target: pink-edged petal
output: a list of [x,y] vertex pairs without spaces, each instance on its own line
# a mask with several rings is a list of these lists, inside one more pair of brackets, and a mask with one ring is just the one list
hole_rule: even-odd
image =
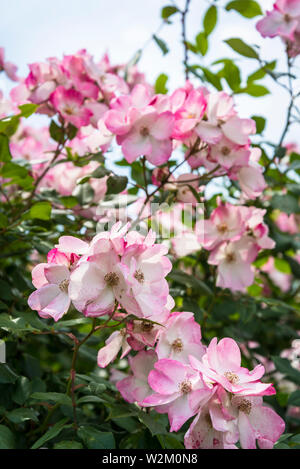
[[161,405],[168,404],[179,397],[179,393],[174,393],[172,394],[165,395],[159,394],[150,394],[152,395],[146,397],[140,404],[141,406],[146,407],[159,406]]
[[48,282],[45,276],[44,271],[45,267],[49,264],[45,263],[43,263],[36,265],[32,270],[31,275],[32,273],[32,281],[33,285],[37,288],[39,288],[43,286],[48,284]]
[[50,264],[45,266],[44,270],[44,274],[47,280],[50,284],[55,284],[60,285],[64,280],[68,280],[70,276],[69,270],[65,265],[51,264]]
[[63,236],[59,238],[59,244],[55,246],[62,252],[70,253],[74,253],[78,255],[85,254],[87,253],[89,245],[85,242],[75,237],[71,236]]
[[238,421],[239,430],[240,434],[240,443],[242,448],[245,449],[256,449],[256,441],[255,432],[251,424],[247,415],[243,412],[239,412]]
[[223,133],[221,129],[215,125],[205,121],[201,121],[201,123],[200,123],[196,126],[195,131],[200,138],[205,142],[210,144],[214,144],[218,143],[221,139],[223,135]]
[[99,367],[104,368],[111,362],[115,359],[118,353],[122,346],[123,338],[123,337],[117,330],[116,333],[113,338],[107,345],[100,349],[98,353],[97,362]]

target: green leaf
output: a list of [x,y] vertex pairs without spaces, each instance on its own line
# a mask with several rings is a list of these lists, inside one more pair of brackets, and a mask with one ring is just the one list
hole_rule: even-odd
[[212,5],[212,6],[208,8],[207,12],[205,14],[203,22],[204,31],[206,35],[207,36],[209,36],[211,34],[215,27],[217,23],[217,10],[216,6]]
[[12,396],[13,401],[20,405],[23,405],[27,400],[30,396],[32,392],[32,384],[28,378],[24,376],[20,376],[15,384],[15,387]]
[[49,220],[51,217],[51,212],[52,208],[50,202],[42,201],[44,202],[38,202],[33,205],[30,209],[29,212],[26,216],[26,218],[45,220]]
[[33,178],[29,175],[28,171],[25,167],[15,163],[11,162],[6,162],[2,167],[0,171],[1,175],[5,178],[10,179],[10,184],[15,184],[21,187],[26,190],[31,190],[32,188]]
[[223,70],[223,75],[229,86],[233,91],[235,91],[239,89],[241,82],[241,77],[239,68],[231,61],[229,61],[229,60],[225,62]]
[[262,15],[263,13],[260,6],[256,1],[252,0],[235,0],[228,3],[225,8],[227,11],[234,10],[241,14],[243,16],[247,18],[253,18],[257,16]]
[[110,172],[112,171],[107,170],[105,167],[100,165],[92,172],[90,177],[93,178],[102,178],[112,173]]
[[14,449],[15,447],[15,439],[13,434],[10,429],[3,425],[0,425],[0,449]]
[[35,399],[35,400],[61,404],[62,405],[72,406],[72,401],[70,397],[66,394],[53,392],[37,392],[30,395],[31,399]]
[[249,58],[258,59],[259,57],[256,51],[251,47],[245,43],[242,39],[238,38],[233,38],[223,41],[226,42],[233,50],[241,55]]
[[161,13],[161,17],[165,20],[166,20],[176,13],[180,11],[179,10],[177,7],[173,6],[166,6],[162,8]]
[[287,274],[291,274],[291,268],[288,262],[283,259],[277,258],[275,258],[274,263],[276,269],[281,272]]
[[154,33],[153,38],[155,42],[158,46],[164,55],[166,55],[169,51],[168,47],[165,41],[158,37],[157,37]]
[[64,206],[66,208],[70,209],[78,205],[78,201],[76,197],[72,196],[63,196],[59,198],[61,202]]
[[220,80],[220,79],[217,75],[213,73],[208,69],[202,66],[199,66],[199,68],[203,71],[206,81],[207,81],[213,85],[216,89],[220,91],[222,90],[222,86]]
[[261,79],[265,77],[268,71],[271,71],[275,69],[276,65],[276,61],[273,61],[268,63],[254,72],[248,76],[247,81],[248,84],[254,81]]
[[31,420],[37,423],[38,423],[37,412],[36,413],[33,409],[25,408],[18,408],[6,413],[6,417],[12,422],[16,424],[18,424],[26,421]]
[[82,440],[88,449],[115,449],[115,442],[113,434],[110,432],[102,432],[90,426],[87,426],[78,428],[78,435]]
[[250,117],[256,122],[256,132],[257,134],[261,134],[265,128],[266,123],[266,119],[260,116],[257,116],[255,115]]
[[168,76],[166,74],[162,73],[157,78],[155,84],[155,93],[158,94],[166,94],[168,91],[166,84],[168,80]]
[[26,104],[25,104],[18,106],[21,112],[18,116],[19,117],[23,117],[27,118],[34,114],[38,107],[39,106],[37,104],[29,103]]
[[259,97],[264,96],[270,93],[268,89],[265,86],[259,85],[255,83],[251,83],[242,91],[254,97]]
[[206,55],[208,48],[208,42],[206,34],[204,32],[200,32],[196,37],[196,42],[197,50],[204,56]]
[[107,190],[106,194],[118,194],[127,188],[128,178],[125,176],[121,176],[113,175],[115,176],[110,176],[107,180]]
[[70,140],[74,139],[78,131],[78,128],[73,125],[70,123],[69,123],[66,129],[66,135],[69,140]]
[[0,133],[2,133],[9,137],[13,135],[16,131],[19,125],[20,121],[19,117],[17,116],[12,116],[14,117],[3,119],[5,120],[0,120]]
[[9,140],[7,136],[8,135],[0,134],[0,161],[3,162],[9,162],[12,158],[10,151],[9,144]]
[[32,449],[36,449],[40,448],[43,444],[50,440],[54,438],[65,428],[69,428],[71,425],[66,426],[66,422],[70,419],[64,418],[58,422],[51,428],[40,438],[35,442],[31,448]]

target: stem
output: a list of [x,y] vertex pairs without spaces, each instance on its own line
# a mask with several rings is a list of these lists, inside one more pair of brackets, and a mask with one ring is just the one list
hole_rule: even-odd
[[181,21],[182,29],[181,27],[182,33],[181,32],[182,37],[182,43],[184,47],[184,57],[183,62],[185,75],[185,79],[187,80],[189,79],[189,75],[188,54],[187,40],[186,33],[186,19],[188,12],[191,0],[186,0],[185,8],[181,12]]
[[78,352],[80,348],[91,336],[94,332],[96,327],[96,319],[94,318],[92,323],[92,327],[90,332],[89,333],[84,339],[79,342],[78,341],[74,342],[74,350],[73,354],[71,367],[70,371],[70,375],[67,386],[67,392],[66,390],[67,395],[70,395],[72,400],[73,414],[74,426],[76,430],[78,428],[77,421],[76,408],[75,389],[76,367],[76,363],[78,355]]

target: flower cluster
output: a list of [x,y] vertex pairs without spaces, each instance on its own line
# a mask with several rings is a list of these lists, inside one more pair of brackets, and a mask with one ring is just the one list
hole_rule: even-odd
[[[131,374],[115,383],[118,389],[125,400],[131,403],[137,402],[140,407],[153,407],[159,413],[167,413],[170,423],[170,431],[178,431],[191,417],[195,417],[184,438],[186,448],[193,449],[234,449],[239,440],[241,448],[254,449],[257,441],[260,448],[272,448],[284,430],[284,422],[270,407],[263,405],[262,396],[275,394],[272,384],[260,381],[264,373],[264,366],[258,365],[251,371],[241,366],[241,354],[238,346],[233,339],[225,338],[218,342],[214,337],[207,348],[201,342],[201,328],[194,320],[193,313],[185,312],[171,313],[164,327],[152,331],[152,342],[144,340],[144,349],[129,359]],[[128,352],[128,345],[124,339],[128,331],[124,329],[109,339],[105,348],[99,351],[98,362],[99,366],[105,366],[104,359],[108,357],[113,359],[116,355],[112,343],[118,341],[119,347],[123,339],[123,357]],[[146,334],[150,335],[150,328]]]
[[250,136],[255,134],[256,126],[253,120],[239,117],[234,105],[233,98],[224,92],[210,92],[204,87],[195,88],[189,81],[169,95],[155,94],[153,88],[136,72],[130,77],[128,73],[122,75],[123,67],[112,67],[106,55],[98,64],[84,49],[73,55],[64,56],[62,60],[51,58],[45,63],[36,63],[29,65],[30,73],[18,86],[11,91],[11,97],[14,103],[20,104],[31,102],[39,105],[38,112],[57,117],[62,124],[74,126],[79,130],[70,145],[78,155],[99,150],[106,151],[115,136],[127,161],[131,163],[142,156],[155,166],[167,163],[174,149],[183,144],[187,149],[185,157],[193,170],[201,166],[209,171],[213,171],[216,177],[226,175],[231,179],[239,182],[242,192],[246,198],[256,198],[265,189],[265,183],[262,173],[262,168],[258,163],[261,151],[250,147]]
[[274,37],[279,36],[286,44],[289,57],[296,57],[300,52],[300,4],[298,0],[277,0],[274,5],[272,11],[267,11],[265,17],[257,23],[257,28],[263,37]]
[[121,223],[116,223],[109,232],[100,232],[88,243],[72,236],[63,236],[59,238],[59,244],[47,254],[47,263],[38,264],[32,271],[32,281],[37,290],[30,295],[28,302],[30,307],[38,312],[41,317],[47,318],[51,317],[57,322],[68,311],[71,302],[76,309],[89,317],[97,317],[107,314],[113,315],[119,304],[127,313],[140,317],[163,322],[170,309],[169,288],[165,278],[171,269],[171,264],[166,255],[167,249],[164,245],[155,244],[155,235],[151,232],[145,237],[134,231],[127,233],[128,226],[121,227]]
[[185,86],[176,90],[170,95],[153,95],[145,85],[137,85],[129,95],[121,96],[113,99],[110,104],[111,109],[107,112],[104,118],[106,127],[117,137],[117,143],[121,145],[123,154],[129,163],[133,162],[140,156],[144,156],[154,165],[161,165],[167,162],[171,155],[173,149],[180,144],[186,145],[188,149],[185,157],[193,170],[202,166],[210,171],[214,170],[216,176],[226,175],[232,179],[238,181],[245,196],[249,198],[256,198],[266,186],[258,160],[260,156],[260,150],[250,150],[250,135],[255,133],[255,122],[250,119],[243,119],[239,117],[234,107],[233,99],[224,92],[211,92],[201,87],[196,89],[188,81]]
[[204,248],[211,252],[207,263],[218,266],[217,285],[223,288],[229,288],[233,291],[242,291],[253,283],[255,270],[252,263],[262,249],[271,249],[275,246],[275,242],[268,236],[268,228],[263,219],[266,210],[253,207],[231,205],[230,203],[223,203],[219,200],[217,208],[212,213],[209,219],[204,221]]

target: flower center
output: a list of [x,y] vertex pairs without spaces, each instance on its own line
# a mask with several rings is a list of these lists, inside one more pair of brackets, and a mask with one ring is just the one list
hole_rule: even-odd
[[239,380],[238,376],[235,374],[229,371],[227,372],[225,372],[224,375],[230,383],[235,384],[237,384]]
[[119,279],[118,275],[114,272],[109,272],[111,273],[107,273],[104,277],[105,282],[106,282],[109,287],[113,287],[119,284]]
[[207,413],[204,418],[208,426],[212,427],[212,422],[211,417],[209,413]]
[[191,392],[192,390],[192,383],[188,380],[186,380],[179,384],[180,392],[183,394],[187,394]]
[[290,22],[292,18],[291,18],[289,14],[285,14],[284,17],[284,21],[286,22]]
[[62,281],[59,285],[60,290],[65,293],[67,293],[68,292],[69,280],[66,279]]
[[224,156],[228,156],[230,153],[230,148],[226,146],[224,146],[223,148],[222,146],[221,152]]
[[171,346],[175,353],[176,352],[181,352],[183,349],[183,343],[181,339],[179,338],[175,339]]
[[226,223],[222,223],[218,225],[217,228],[218,232],[219,232],[223,234],[227,231],[228,228]]
[[229,263],[233,263],[236,259],[236,257],[234,253],[229,253],[231,252],[227,253],[226,257],[226,261]]
[[151,331],[153,329],[154,325],[152,323],[145,321],[143,321],[141,327],[142,331],[147,332]]
[[246,399],[243,399],[238,406],[238,410],[247,414],[248,415],[249,415],[251,411],[252,405],[250,401]]
[[144,274],[139,270],[137,270],[134,275],[135,279],[140,283],[144,283]]
[[140,131],[140,135],[144,137],[148,136],[150,133],[148,128],[146,127],[141,127]]
[[72,115],[74,113],[74,109],[70,106],[66,106],[64,109],[64,113],[68,115]]

